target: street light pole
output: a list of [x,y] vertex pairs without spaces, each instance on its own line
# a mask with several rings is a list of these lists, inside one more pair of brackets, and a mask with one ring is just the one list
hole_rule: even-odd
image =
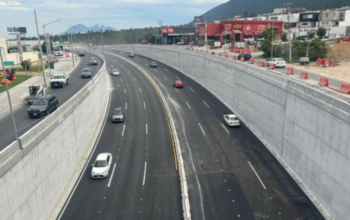
[[15,132],[15,136],[20,148],[20,150],[23,150],[23,148],[20,140],[18,136],[18,132],[16,124],[13,110],[11,100],[8,86],[7,81],[7,77],[4,70],[5,70],[5,68],[2,55],[2,50],[4,50],[4,48],[0,47],[0,52],[1,64],[3,71],[3,75],[5,80],[5,84],[7,93],[8,100],[10,108],[12,120]]
[[72,32],[70,35],[71,50],[73,64],[73,68],[75,66],[74,59],[74,50],[72,42]]
[[291,62],[292,58],[292,51],[291,36],[290,20],[290,10],[289,6],[293,3],[286,3],[283,5],[287,5],[288,22],[288,31],[289,47],[289,62]]
[[[61,20],[55,20],[55,21],[48,23],[44,25],[43,26],[44,35],[44,39],[46,39],[45,26],[46,26],[53,23],[60,21]],[[51,67],[52,59],[48,59],[49,67],[49,72],[50,78],[52,78],[51,71]],[[50,44],[46,44],[46,48],[47,52],[51,50],[48,49],[48,45],[50,48],[51,46]]]
[[37,20],[36,12],[34,9],[35,20],[36,24],[36,28],[38,37],[38,42],[39,42],[38,44],[41,58],[42,74],[43,76],[44,86],[47,87],[45,76],[45,70],[43,60],[43,55],[40,41],[40,37],[38,25]]
[[164,42],[162,30],[163,21],[158,21],[158,23],[160,26],[161,31],[161,35],[162,39],[161,37],[162,41],[162,46],[163,44],[163,40]]

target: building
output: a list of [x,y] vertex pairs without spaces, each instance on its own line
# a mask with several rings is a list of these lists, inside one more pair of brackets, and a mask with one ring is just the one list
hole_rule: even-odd
[[191,28],[173,27],[169,27],[165,28],[161,28],[161,34],[157,35],[155,35],[156,40],[156,44],[162,44],[162,40],[163,40],[163,44],[175,44],[179,42],[183,42],[184,44],[188,44],[189,42],[197,40],[196,39],[196,37],[195,28]]
[[[16,46],[10,46],[8,45],[8,41],[4,38],[0,38],[0,48],[2,56],[4,61],[11,61],[15,63],[15,64],[19,64],[20,62],[17,44]],[[38,53],[32,51],[32,47],[29,45],[22,45],[23,53],[23,60],[27,60],[36,61],[38,60]]]
[[[207,24],[207,39],[213,41],[216,46],[222,46],[225,39],[229,39],[230,35],[234,35],[232,44],[235,48],[237,42],[245,42],[249,39],[254,39],[261,38],[261,34],[265,31],[270,27],[274,28],[276,34],[275,36],[275,40],[280,40],[282,35],[283,27],[283,21],[270,21],[248,20],[226,20],[224,21],[219,21],[219,23],[215,23]],[[203,44],[205,35],[205,24],[201,24],[199,27],[199,44]]]

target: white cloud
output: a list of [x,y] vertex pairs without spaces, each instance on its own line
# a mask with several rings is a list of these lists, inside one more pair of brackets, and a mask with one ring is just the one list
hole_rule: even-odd
[[0,1],[0,9],[13,10],[28,10],[24,7],[22,7],[20,3],[15,1]]
[[145,4],[178,4],[193,5],[206,4],[210,3],[211,4],[216,3],[218,4],[227,2],[229,0],[189,0],[191,1],[185,0],[120,0],[108,0],[106,1],[113,2],[122,2],[129,3],[134,4],[132,3]]

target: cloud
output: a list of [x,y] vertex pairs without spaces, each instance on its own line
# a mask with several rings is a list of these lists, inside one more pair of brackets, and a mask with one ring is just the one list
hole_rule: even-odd
[[[218,4],[227,2],[229,0],[190,0],[192,1],[184,0],[143,0],[122,0],[122,2],[127,3],[131,3],[136,4],[134,3],[143,4],[172,4],[189,5],[208,4],[208,3],[213,4]],[[106,1],[113,2],[120,2],[120,0],[108,0]]]
[[13,10],[27,10],[27,8],[23,7],[22,7],[20,3],[15,1],[0,1],[0,9]]

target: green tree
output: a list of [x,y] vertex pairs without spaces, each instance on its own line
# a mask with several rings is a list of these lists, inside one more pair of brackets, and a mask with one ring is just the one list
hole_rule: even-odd
[[311,31],[306,34],[308,34],[308,38],[311,39],[313,39],[315,35],[315,32],[311,32]]
[[325,28],[321,27],[319,27],[317,31],[317,34],[320,39],[324,38],[324,36],[325,36],[327,32]]
[[283,32],[281,38],[282,41],[285,42],[288,40],[287,37],[287,33]]
[[25,69],[30,70],[31,66],[31,61],[27,60],[25,60],[21,62],[21,66]]
[[246,10],[243,15],[243,18],[245,18],[249,17],[249,14]]
[[260,48],[264,53],[264,57],[269,57],[271,54],[271,43],[274,38],[275,33],[273,29],[272,28],[268,28],[267,30],[262,33],[262,38],[263,36],[264,40],[265,41],[261,42]]

